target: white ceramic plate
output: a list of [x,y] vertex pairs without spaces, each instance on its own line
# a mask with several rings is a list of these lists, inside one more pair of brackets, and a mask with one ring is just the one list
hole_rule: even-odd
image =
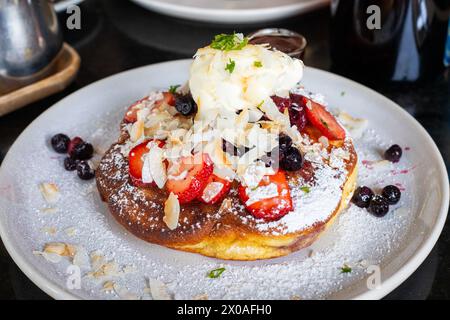
[[[282,258],[251,262],[229,262],[173,250],[144,242],[131,235],[115,222],[98,196],[94,182],[81,182],[74,173],[65,171],[62,166],[63,156],[54,153],[49,146],[49,139],[55,133],[64,132],[72,136],[78,135],[92,142],[98,150],[106,148],[117,138],[119,122],[127,105],[154,89],[182,83],[187,79],[188,59],[152,65],[125,72],[95,83],[65,98],[37,118],[20,136],[11,148],[0,169],[0,234],[7,250],[24,273],[43,290],[54,298],[113,299],[119,296],[102,291],[103,278],[99,281],[83,276],[80,289],[67,288],[69,260],[54,264],[48,262],[42,257],[31,254],[35,250],[41,250],[46,243],[55,241],[74,244],[82,247],[88,252],[100,250],[107,258],[122,267],[133,265],[134,271],[112,280],[138,297],[148,298],[144,291],[146,277],[163,281],[173,297],[189,299],[206,293],[210,299],[291,298],[343,298],[378,299],[390,292],[408,277],[424,260],[438,239],[447,215],[449,199],[447,172],[440,154],[429,135],[411,116],[390,100],[359,84],[330,73],[310,68],[305,69],[304,84],[310,90],[323,93],[330,104],[358,117],[369,119],[369,127],[363,135],[355,141],[360,160],[359,183],[369,185],[376,190],[387,184],[397,183],[404,189],[400,203],[384,218],[375,218],[362,209],[351,206],[314,246]],[[395,142],[406,148],[399,164],[370,169],[370,162],[380,160],[380,151]],[[47,205],[37,187],[41,182],[55,182],[61,190],[61,199],[54,205]],[[381,285],[375,290],[367,290],[367,264],[381,267]],[[219,279],[209,279],[204,275],[220,265],[227,269]],[[352,273],[341,273],[341,268],[345,263],[352,267]],[[56,212],[44,214],[43,208],[54,208]],[[82,275],[90,271],[88,266],[82,269]]]
[[145,8],[164,14],[185,19],[219,23],[252,23],[279,19],[288,17],[315,9],[329,4],[330,0],[279,0],[275,1],[271,0],[216,0],[212,1],[208,0],[131,0]]
[[60,0],[54,4],[54,8],[57,13],[62,12],[67,10],[67,8],[71,7],[71,6],[80,4],[80,3],[85,0]]

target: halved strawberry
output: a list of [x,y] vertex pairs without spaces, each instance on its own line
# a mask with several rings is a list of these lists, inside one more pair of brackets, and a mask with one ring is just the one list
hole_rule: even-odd
[[[125,114],[124,121],[127,123],[133,123],[137,121],[137,113],[139,110],[138,106],[150,97],[147,96],[137,101],[130,106]],[[158,107],[164,103],[166,103],[172,106],[175,106],[175,98],[173,94],[169,92],[163,92],[163,98],[155,103],[155,107]]]
[[290,94],[290,98],[286,98],[280,97],[275,95],[271,97],[273,101],[278,108],[280,112],[284,113],[286,109],[289,111],[289,115],[290,121],[292,126],[297,126],[298,131],[303,131],[307,123],[307,120],[303,105],[301,104],[301,100],[302,96],[294,94]]
[[[129,153],[128,159],[129,161],[129,172],[132,183],[136,186],[141,187],[147,187],[151,185],[142,181],[142,169],[144,164],[143,159],[144,154],[150,152],[146,145],[150,142],[154,140],[147,140],[134,147]],[[164,147],[165,142],[160,140],[156,140],[159,147]]]
[[306,115],[310,123],[315,127],[320,130],[323,135],[332,140],[344,140],[346,135],[345,131],[339,124],[331,113],[327,111],[325,107],[314,101],[303,96],[303,103],[305,106]]
[[148,96],[137,101],[130,106],[128,108],[126,113],[125,114],[124,121],[127,123],[133,123],[137,121],[137,113],[139,110],[140,109],[136,107],[139,105],[143,102],[148,99]]
[[287,107],[289,110],[290,106],[291,108],[292,102],[290,98],[285,98],[278,96],[275,95],[271,96],[271,98],[272,100],[278,108],[281,113],[285,113],[284,112]]
[[213,163],[207,154],[198,153],[191,156],[181,158],[179,162],[179,167],[176,174],[171,174],[171,177],[167,181],[166,186],[168,190],[178,196],[179,203],[187,203],[199,197],[202,193],[207,184],[210,177],[213,171]]
[[207,204],[215,204],[225,196],[229,191],[231,187],[231,182],[225,179],[220,178],[216,175],[212,174],[209,179],[206,186],[198,199],[203,202]]
[[[284,170],[279,170],[275,175],[268,175],[263,178],[256,189],[250,190],[246,187],[240,185],[238,190],[240,199],[250,213],[256,218],[260,218],[269,221],[278,220],[289,212],[293,210],[293,205],[288,184]],[[271,195],[273,192],[274,196],[265,198],[263,195]]]

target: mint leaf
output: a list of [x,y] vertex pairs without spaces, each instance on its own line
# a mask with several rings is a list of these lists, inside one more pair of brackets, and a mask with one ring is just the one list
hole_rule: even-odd
[[245,47],[248,43],[248,38],[246,37],[242,38],[240,37],[235,33],[231,34],[222,34],[216,35],[210,45],[211,48],[224,51],[239,50],[240,50]]
[[259,110],[262,105],[263,105],[265,101],[263,100],[256,106]]
[[310,192],[310,188],[307,186],[303,186],[299,188],[301,189],[299,190],[301,190],[306,193],[309,193]]
[[177,89],[181,86],[179,85],[171,85],[169,88],[169,92],[173,94],[175,94]]
[[225,268],[219,268],[212,270],[208,273],[208,277],[213,279],[216,278],[220,277],[221,275],[225,270]]
[[235,67],[235,61],[234,61],[230,59],[228,64],[226,66],[225,70],[229,72],[230,74],[234,71]]
[[258,68],[261,68],[262,66],[262,62],[260,61],[254,61],[254,66]]
[[345,263],[341,269],[341,273],[348,273],[352,272],[352,268],[350,267],[346,264]]

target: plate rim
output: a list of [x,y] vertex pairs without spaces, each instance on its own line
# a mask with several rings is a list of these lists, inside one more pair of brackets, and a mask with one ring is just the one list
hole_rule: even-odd
[[60,1],[53,4],[55,5],[53,5],[56,12],[59,13],[66,11],[69,7],[80,4],[80,3],[84,1],[85,0],[62,0]]
[[[146,9],[151,10],[166,15],[179,18],[197,21],[229,24],[232,23],[251,23],[267,21],[290,17],[303,12],[311,11],[317,8],[324,7],[331,2],[329,0],[309,0],[306,2],[300,2],[279,6],[275,6],[268,8],[244,9],[235,10],[231,9],[213,9],[192,7],[185,5],[178,5],[170,3],[165,3],[158,0],[130,0],[134,3]],[[274,12],[276,8],[278,11]]]
[[[388,279],[382,281],[381,288],[374,290],[369,290],[348,298],[361,300],[372,299],[381,299],[405,281],[422,263],[432,250],[442,232],[447,216],[449,208],[449,184],[444,182],[444,178],[440,179],[440,186],[443,190],[439,213],[435,222],[428,236],[401,267],[394,272]],[[55,299],[61,299],[65,300],[70,299],[81,299],[79,296],[54,282],[38,270],[15,250],[13,243],[9,235],[2,215],[0,215],[0,237],[8,253],[16,264],[33,283],[50,296]],[[320,73],[329,78],[347,82],[360,91],[365,91],[367,94],[379,96],[395,112],[408,119],[409,121],[428,142],[432,148],[439,164],[439,176],[442,177],[448,177],[447,169],[441,153],[430,135],[420,123],[415,118],[393,101],[378,92],[352,80],[336,74],[323,70],[311,67],[305,67],[315,72]],[[30,123],[17,138],[11,146],[0,167],[0,177],[3,175],[4,165],[9,159],[12,150],[23,137],[27,131],[31,130],[37,123],[55,108],[63,108],[65,101],[78,94],[105,81],[110,81],[116,78],[148,68],[153,67],[163,67],[170,64],[186,64],[193,60],[189,59],[181,59],[152,64],[124,71],[96,81],[68,95],[51,106]]]

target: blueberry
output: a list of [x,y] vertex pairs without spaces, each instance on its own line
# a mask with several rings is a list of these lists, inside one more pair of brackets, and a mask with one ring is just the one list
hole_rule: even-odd
[[51,139],[51,144],[54,150],[59,153],[66,153],[68,149],[70,141],[70,139],[67,135],[63,134],[55,134]]
[[389,209],[389,204],[388,202],[383,196],[379,195],[374,195],[371,199],[370,204],[368,208],[368,211],[372,214],[378,217],[382,217],[386,215],[388,213]]
[[76,170],[77,166],[77,165],[79,161],[74,159],[70,157],[66,157],[64,161],[64,168],[68,171],[72,171]]
[[86,160],[92,158],[94,150],[92,145],[90,143],[82,142],[77,144],[76,144],[71,151],[72,151],[70,155],[73,158],[79,160]]
[[77,173],[80,179],[85,180],[89,180],[95,177],[95,172],[90,166],[88,162],[84,161],[80,161],[77,165]]
[[395,144],[396,145],[393,145],[386,150],[384,154],[385,159],[390,161],[394,163],[399,162],[400,159],[402,155],[402,149],[399,145]]
[[397,187],[393,185],[389,185],[385,187],[384,187],[382,191],[382,195],[387,201],[390,205],[393,205],[398,203],[400,199],[401,195],[401,192],[398,187]]
[[369,188],[365,186],[361,186],[356,189],[352,198],[352,202],[357,206],[361,208],[368,208],[371,200],[374,194],[372,190]]
[[72,138],[69,144],[67,152],[70,155],[68,156],[74,157],[73,155],[75,146],[77,146],[79,144],[84,142],[83,139],[77,136],[77,137]]
[[191,95],[176,95],[175,98],[175,106],[176,110],[182,114],[182,115],[187,116],[191,115],[197,112],[197,106],[193,99]]
[[284,154],[292,145],[292,139],[288,136],[284,134],[281,134],[279,137],[279,152]]
[[280,151],[280,167],[285,170],[288,171],[296,171],[302,168],[303,162],[303,158],[299,150],[291,145],[282,155]]

